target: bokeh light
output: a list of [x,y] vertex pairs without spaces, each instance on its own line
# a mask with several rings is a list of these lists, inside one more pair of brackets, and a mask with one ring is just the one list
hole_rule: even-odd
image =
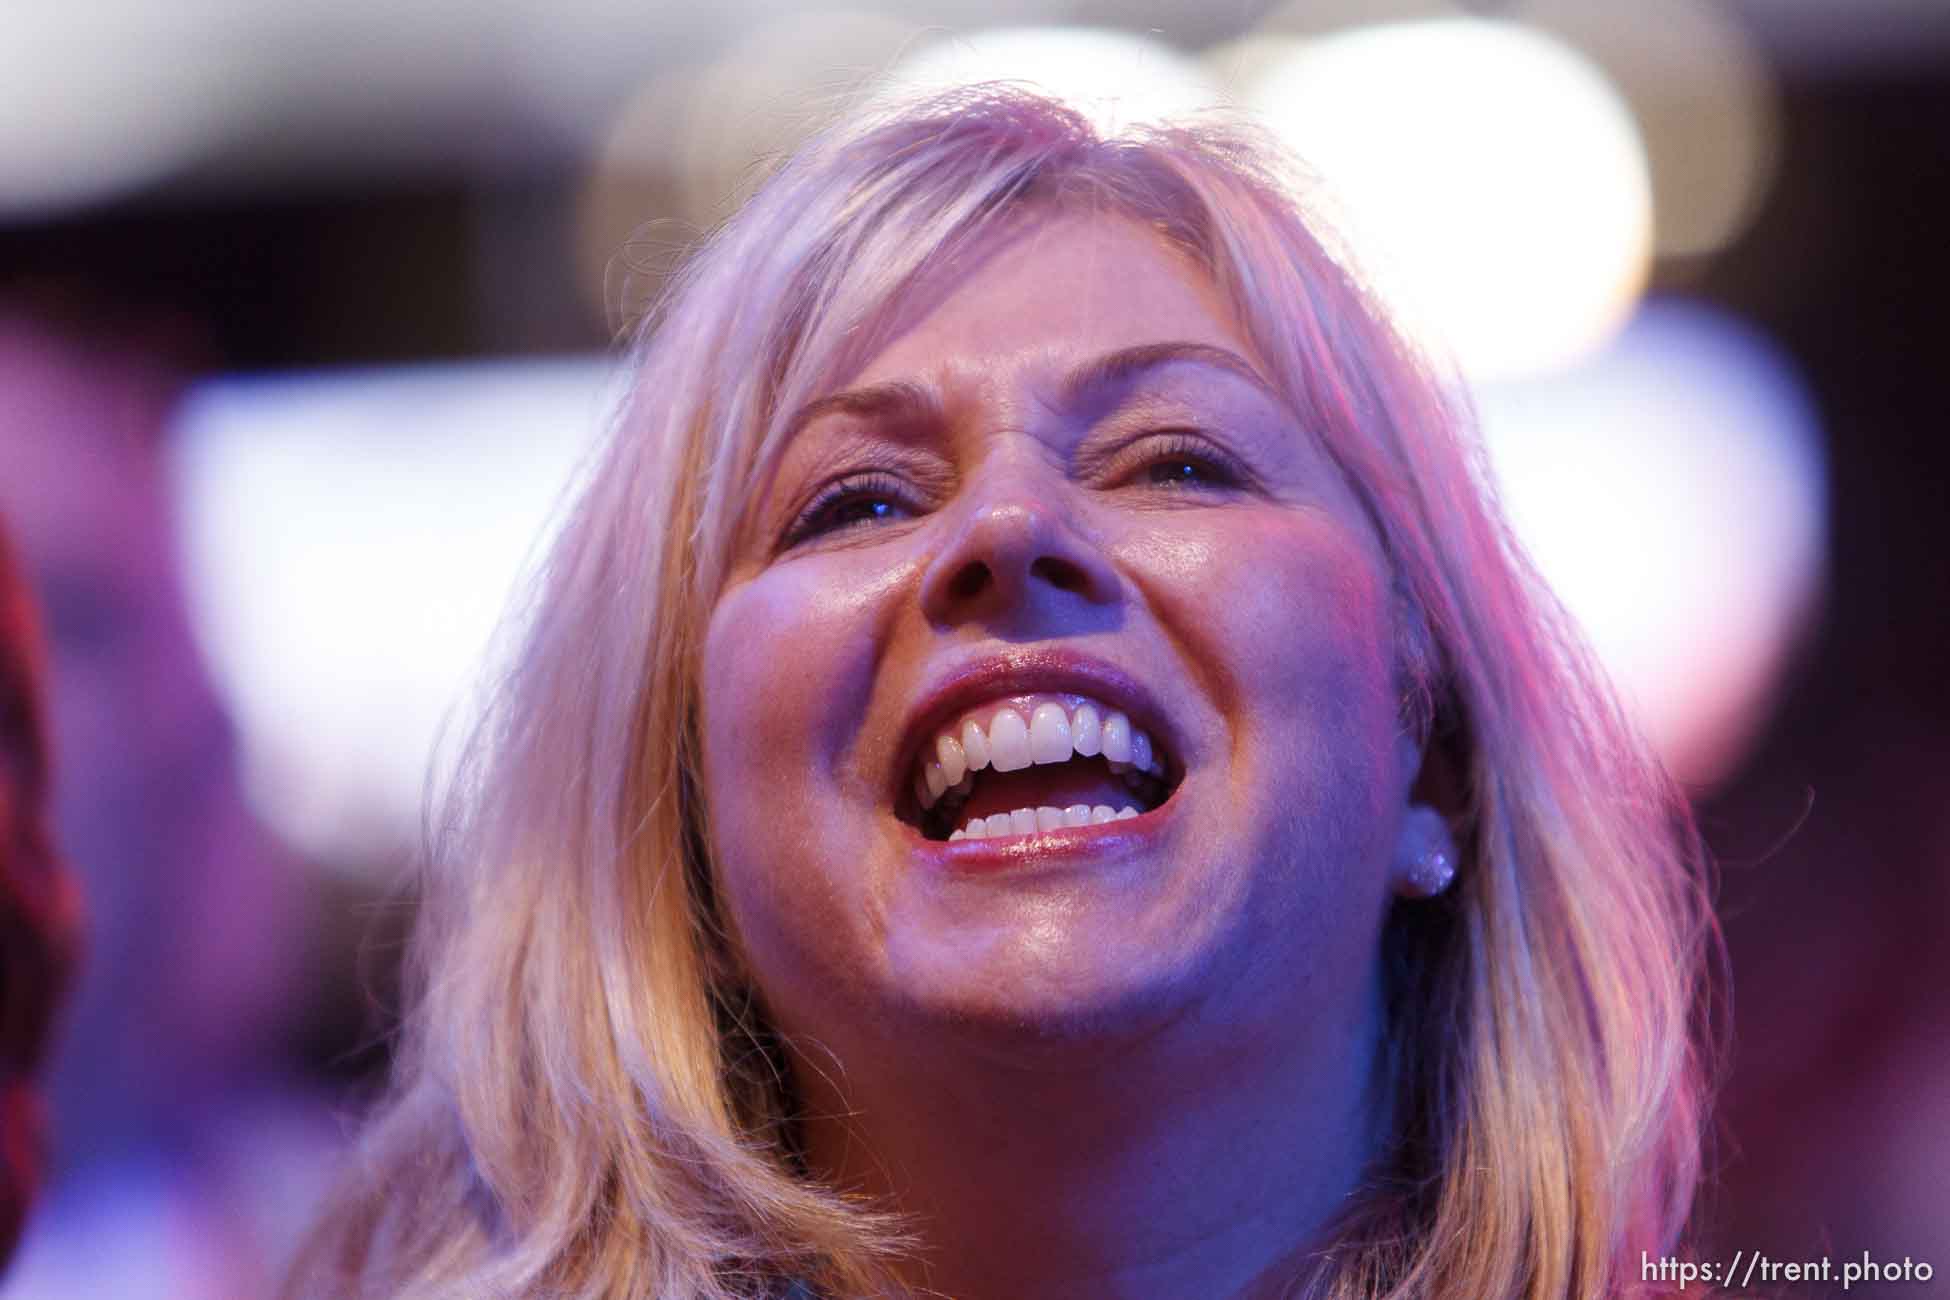
[[187,582],[205,650],[241,731],[247,790],[257,812],[292,843],[327,864],[387,865],[412,841],[432,763],[464,735],[472,717],[469,689],[485,671],[493,632],[513,597],[524,565],[546,545],[559,496],[601,428],[616,393],[611,365],[597,361],[536,361],[212,382],[195,394],[180,415],[174,467],[183,504]]
[[1628,7],[1585,0],[1528,0],[1506,12],[1573,44],[1599,64],[1629,104],[1647,146],[1654,206],[1656,251],[1660,257],[1695,258],[1715,252],[1740,236],[1757,212],[1773,178],[1779,154],[1779,90],[1753,38],[1725,7],[1698,0],[1643,0]]
[[923,93],[971,83],[1006,81],[1025,85],[1068,102],[1106,131],[1114,132],[1134,123],[1184,117],[1214,107],[1222,98],[1219,87],[1196,61],[1154,38],[1133,32],[1081,27],[1021,27],[994,29],[940,39],[916,50],[893,70],[887,86],[892,93]]
[[578,202],[577,255],[581,284],[611,318],[631,319],[676,257],[734,209],[772,160],[782,157],[835,114],[871,93],[904,51],[914,47],[920,29],[896,18],[864,11],[828,10],[795,15],[755,26],[714,60],[662,69],[630,95],[604,128]]
[[1646,156],[1628,107],[1593,63],[1563,43],[1515,23],[1461,18],[1362,27],[1288,44],[1284,52],[1235,53],[1233,66],[1250,77],[1242,96],[1318,175],[1324,190],[1315,200],[1342,229],[1368,275],[1417,336],[1479,379],[1544,372],[1600,347],[1629,314],[1648,277],[1652,241],[1651,191]]
[[228,44],[197,31],[197,5],[153,7],[124,2],[89,6],[89,18],[81,21],[70,6],[10,5],[0,20],[0,218],[34,217],[64,207],[110,199],[170,174],[207,152],[235,119],[255,80],[247,70],[233,66]]
[[1724,315],[1699,305],[1661,300],[1648,303],[1609,348],[1561,375],[1483,387],[1478,395],[1485,437],[1512,525],[1543,576],[1586,633],[1644,731],[1682,780],[1705,787],[1727,776],[1765,718],[1775,685],[1819,602],[1826,570],[1826,461],[1813,409],[1788,361],[1758,335]]

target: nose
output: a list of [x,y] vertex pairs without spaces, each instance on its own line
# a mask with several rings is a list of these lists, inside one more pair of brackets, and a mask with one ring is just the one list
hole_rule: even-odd
[[1018,631],[1039,635],[1054,630],[1075,630],[1075,619],[1109,611],[1121,598],[1122,579],[1100,546],[1076,527],[1074,508],[1057,485],[1040,483],[1029,472],[1001,472],[968,489],[971,493],[947,543],[931,560],[922,582],[921,601],[927,617],[941,627],[970,621],[1018,625]]

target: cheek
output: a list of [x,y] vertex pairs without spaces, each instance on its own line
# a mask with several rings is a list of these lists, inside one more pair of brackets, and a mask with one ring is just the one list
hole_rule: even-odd
[[1272,707],[1277,714],[1299,712],[1340,729],[1357,728],[1378,701],[1393,709],[1394,649],[1387,581],[1369,547],[1331,516],[1280,509],[1225,522],[1209,531],[1158,541],[1146,552],[1161,587],[1173,593],[1187,641],[1208,643],[1193,658],[1215,674],[1214,695],[1248,709]]
[[730,810],[759,800],[780,813],[799,817],[812,811],[805,803],[813,779],[831,775],[851,722],[856,721],[874,659],[873,592],[818,573],[820,565],[775,568],[728,591],[718,603],[708,626],[702,661],[702,711],[706,796],[712,808]]
[[824,888],[823,862],[848,856],[831,842],[860,830],[835,812],[855,806],[870,790],[856,743],[885,648],[888,619],[902,580],[902,569],[854,564],[839,572],[832,561],[779,565],[721,595],[707,628],[701,663],[703,782],[714,862],[739,928],[769,931],[783,919],[803,914],[810,894]]
[[1318,829],[1344,825],[1350,834],[1385,812],[1398,729],[1392,626],[1387,584],[1369,547],[1333,517],[1283,510],[1271,517],[1254,517],[1195,547],[1180,544],[1178,558],[1189,559],[1193,548],[1204,552],[1203,573],[1180,572],[1191,662],[1204,665],[1213,697],[1230,716],[1235,768],[1269,797]]

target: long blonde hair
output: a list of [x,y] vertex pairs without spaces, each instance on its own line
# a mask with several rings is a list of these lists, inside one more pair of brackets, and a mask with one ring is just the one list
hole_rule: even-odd
[[798,153],[689,261],[637,338],[632,390],[538,583],[525,643],[474,746],[426,874],[392,1088],[294,1277],[294,1294],[426,1297],[539,1296],[709,1300],[777,1294],[797,1279],[830,1296],[894,1293],[887,1262],[907,1246],[894,1221],[807,1178],[795,1152],[794,1103],[778,1051],[722,938],[695,772],[698,644],[755,480],[779,448],[785,417],[868,349],[902,289],[1024,203],[1079,204],[1142,221],[1211,274],[1281,387],[1371,511],[1398,575],[1408,718],[1446,758],[1459,780],[1461,871],[1450,895],[1392,917],[1385,941],[1396,1137],[1304,1285],[1317,1297],[1600,1296],[1637,1291],[1640,1255],[1674,1251],[1697,1183],[1706,1079],[1703,972],[1715,938],[1686,804],[1636,738],[1502,525],[1463,402],[1396,332],[1301,208],[1302,187],[1266,142],[1239,126],[1183,125],[1103,140],[1075,112],[1030,94],[994,87],[964,91],[832,129]]

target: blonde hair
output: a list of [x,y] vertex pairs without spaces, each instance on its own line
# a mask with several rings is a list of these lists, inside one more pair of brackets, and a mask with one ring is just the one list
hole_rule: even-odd
[[1316,1297],[1599,1296],[1637,1291],[1640,1254],[1675,1250],[1698,1178],[1706,1068],[1702,973],[1715,938],[1687,807],[1626,724],[1499,520],[1465,409],[1322,243],[1276,150],[1238,126],[1175,126],[1104,140],[1066,107],[991,86],[957,93],[831,131],[795,155],[684,267],[637,339],[633,388],[541,578],[524,646],[476,743],[423,887],[393,1087],[296,1274],[295,1293],[323,1295],[641,1297],[699,1300],[778,1294],[796,1279],[832,1296],[894,1293],[888,1261],[906,1246],[895,1222],[808,1179],[795,1153],[794,1106],[778,1050],[727,950],[715,905],[696,771],[697,648],[753,485],[779,447],[787,415],[867,353],[902,290],[1025,203],[1077,204],[1142,221],[1208,272],[1307,426],[1322,439],[1371,513],[1398,574],[1406,712],[1459,778],[1461,868],[1455,889],[1435,903],[1397,908],[1385,941],[1396,1137],[1304,1285]]

